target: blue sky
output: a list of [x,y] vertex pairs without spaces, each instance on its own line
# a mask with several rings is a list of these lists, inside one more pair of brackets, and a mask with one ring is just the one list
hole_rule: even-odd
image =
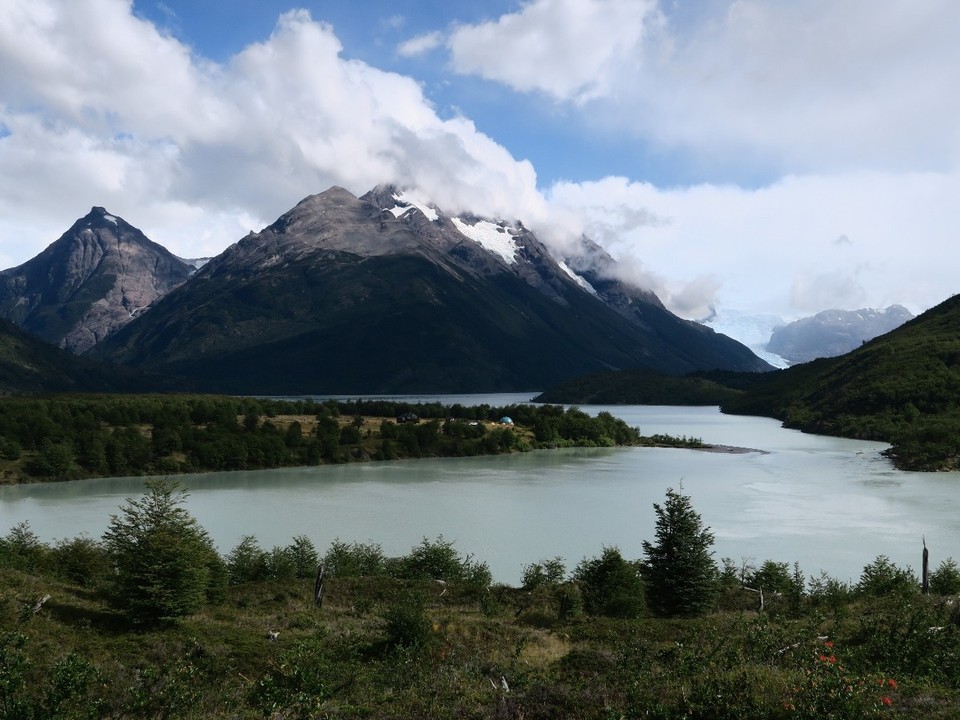
[[829,308],[883,307],[898,302],[918,313],[957,292],[960,177],[960,5],[950,0],[684,0],[559,0],[295,2],[276,0],[5,0],[0,7],[0,213],[0,267],[11,267],[34,256],[94,205],[105,206],[184,258],[215,254],[251,230],[259,230],[307,195],[339,184],[359,195],[381,182],[395,183],[452,214],[465,211],[523,221],[559,253],[571,252],[580,233],[588,234],[617,258],[621,276],[654,291],[678,314],[698,319],[715,309],[798,317]]

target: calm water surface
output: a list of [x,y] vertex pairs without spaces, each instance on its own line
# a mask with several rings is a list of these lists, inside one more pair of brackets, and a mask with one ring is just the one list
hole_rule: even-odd
[[[523,565],[559,555],[572,567],[584,557],[597,555],[604,545],[617,545],[627,557],[642,557],[642,541],[654,538],[653,502],[662,502],[667,487],[682,488],[716,536],[715,557],[798,562],[807,576],[824,570],[843,580],[857,580],[863,566],[880,553],[918,569],[922,539],[925,535],[934,567],[949,554],[960,559],[960,473],[923,474],[898,472],[880,454],[884,444],[807,435],[784,429],[771,419],[721,415],[716,408],[584,407],[591,413],[606,409],[647,434],[660,433],[698,437],[709,443],[754,448],[763,452],[724,454],[672,449],[580,449],[541,451],[500,457],[441,459],[182,476],[181,481],[190,491],[188,506],[225,554],[246,534],[255,534],[263,546],[286,545],[295,534],[306,534],[323,553],[333,539],[379,543],[388,555],[404,554],[425,537],[453,539],[458,549],[488,563],[498,581],[518,583]],[[0,488],[0,534],[24,519],[45,541],[85,534],[98,538],[125,498],[141,494],[143,478],[120,478]],[[527,399],[529,395],[423,396],[417,400],[502,405]]]

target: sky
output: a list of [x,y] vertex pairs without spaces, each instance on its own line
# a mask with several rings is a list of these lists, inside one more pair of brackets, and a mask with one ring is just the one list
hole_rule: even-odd
[[960,291],[960,121],[960,4],[952,0],[510,0],[362,0],[1,0],[0,13],[0,268],[14,267],[36,255],[94,206],[105,206],[184,259],[215,255],[248,233],[264,228],[306,196],[339,185],[359,196],[381,183],[392,183],[454,215],[464,212],[522,222],[561,254],[585,234],[608,249],[622,277],[654,291],[678,315],[699,320],[714,311],[775,314],[789,320],[827,309],[881,308],[898,302],[917,314]]

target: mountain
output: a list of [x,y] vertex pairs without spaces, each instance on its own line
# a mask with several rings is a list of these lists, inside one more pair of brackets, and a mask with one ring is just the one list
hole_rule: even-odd
[[862,309],[854,311],[827,310],[774,329],[766,346],[768,351],[786,359],[792,363],[802,363],[822,357],[833,357],[845,354],[858,347],[864,342],[891,331],[914,317],[911,313],[901,305],[893,305],[884,310]]
[[0,272],[0,317],[11,321],[45,341],[79,354],[87,350],[121,327],[191,275],[194,268],[151,241],[139,230],[101,207],[94,207],[86,216],[77,220],[69,230],[37,256],[18,267]]
[[570,377],[610,369],[645,367],[676,374],[712,367],[748,371],[770,369],[745,347],[708,329],[673,316],[651,295],[590,273],[581,274],[557,260],[522,223],[493,222],[470,216],[451,217],[430,206],[410,200],[394,188],[381,186],[360,198],[339,187],[308,197],[260,233],[251,233],[199,269],[193,277],[95,348],[96,355],[127,365],[183,376],[212,391],[243,393],[342,393],[457,392],[536,389]]
[[761,384],[723,405],[724,412],[777,417],[787,426],[817,433],[885,441],[893,444],[888,453],[901,469],[960,469],[960,294],[895,329],[840,357],[820,359],[766,375]]

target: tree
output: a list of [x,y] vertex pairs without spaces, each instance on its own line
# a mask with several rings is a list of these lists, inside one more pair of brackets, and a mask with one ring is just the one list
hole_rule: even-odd
[[583,560],[574,571],[573,578],[579,585],[585,609],[592,614],[614,617],[631,618],[639,616],[644,611],[644,588],[638,563],[625,560],[617,547],[604,547],[600,557]]
[[114,602],[134,623],[147,625],[173,623],[221,595],[226,579],[223,560],[219,557],[208,534],[182,505],[188,494],[176,484],[161,480],[149,480],[146,484],[146,493],[140,500],[128,499],[120,514],[112,516],[109,526],[103,537],[103,543],[113,566],[115,576],[112,592]]
[[900,568],[885,555],[878,555],[874,561],[863,568],[856,590],[863,595],[878,597],[885,595],[910,595],[920,592],[920,582],[909,567],[905,568]]
[[930,589],[934,594],[943,595],[954,595],[960,593],[960,568],[952,558],[953,557],[949,557],[942,561],[938,567],[930,576]]
[[693,508],[689,497],[668,488],[663,506],[653,503],[656,516],[656,543],[642,542],[645,554],[644,569],[648,607],[657,615],[690,617],[703,614],[711,608],[718,588],[718,574],[710,549],[715,538],[708,528],[703,526],[700,516]]

